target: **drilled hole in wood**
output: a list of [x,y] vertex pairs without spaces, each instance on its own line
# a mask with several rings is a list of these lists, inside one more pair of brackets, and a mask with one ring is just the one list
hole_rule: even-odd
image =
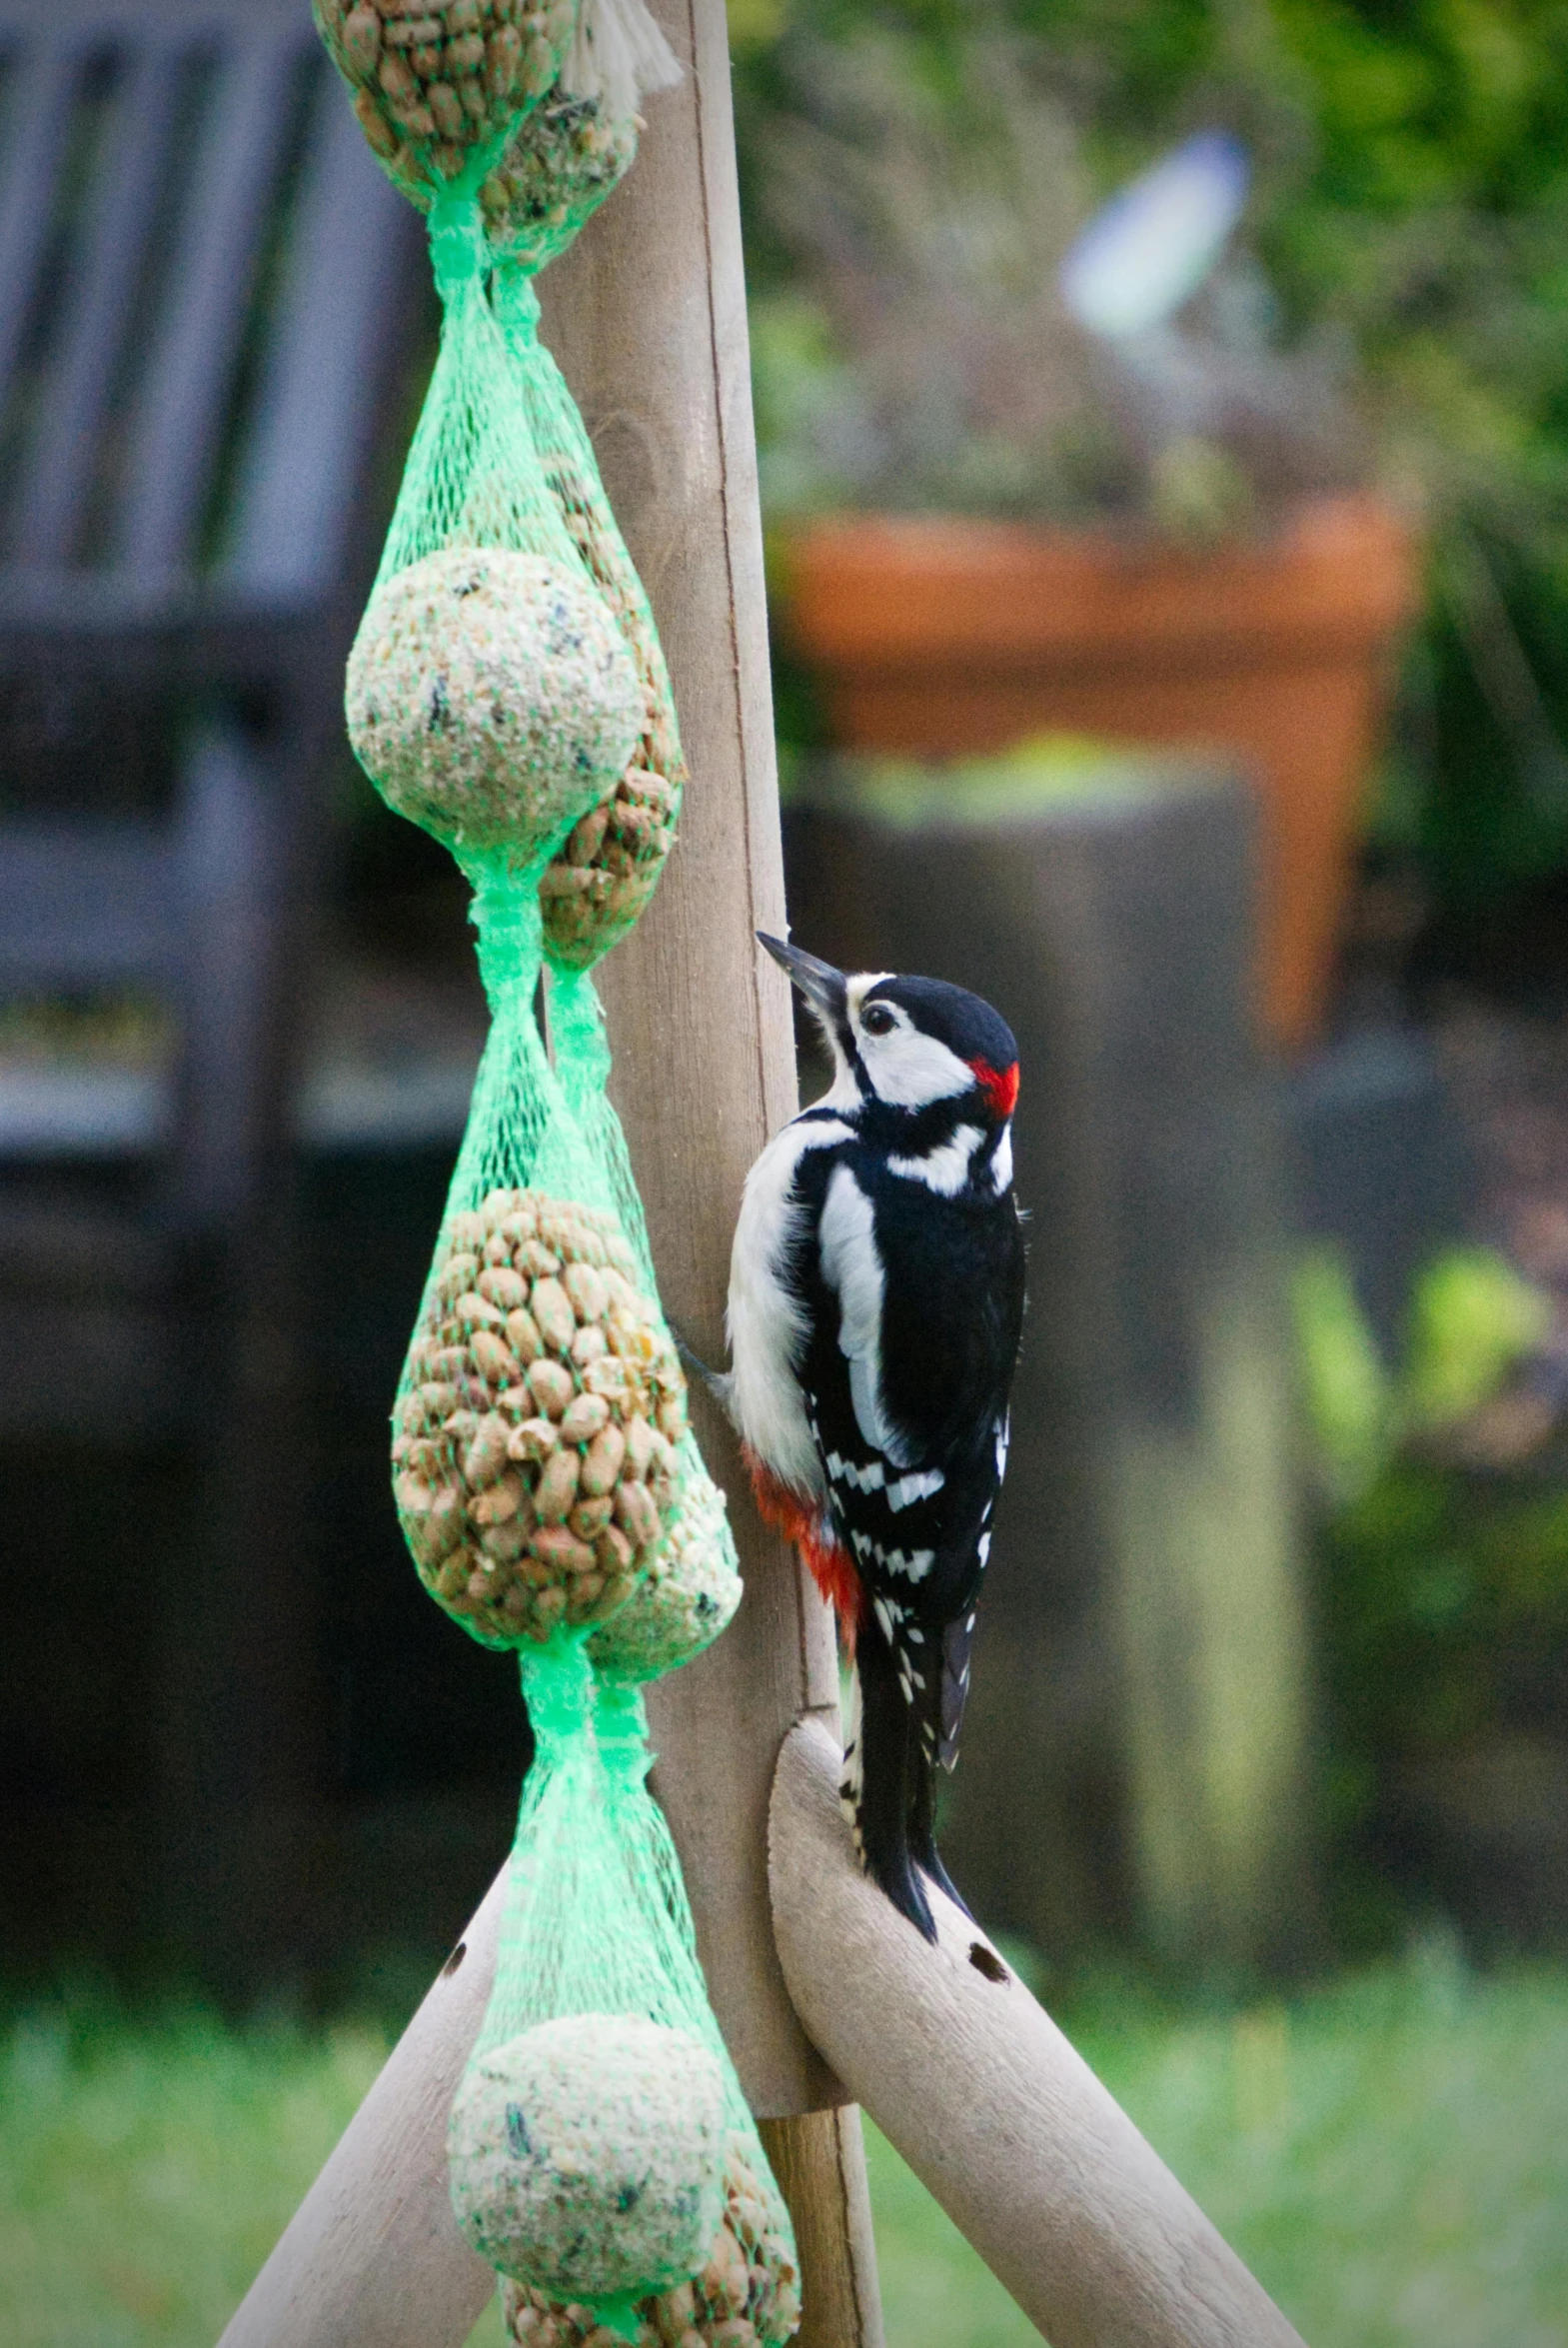
[[460,1968],[466,1957],[466,1941],[460,1941],[455,1947],[442,1969],[442,1978],[451,1977]]
[[968,1962],[988,1980],[997,1983],[1005,1984],[1009,1977],[1006,1968],[992,1951],[976,1940],[971,1945]]

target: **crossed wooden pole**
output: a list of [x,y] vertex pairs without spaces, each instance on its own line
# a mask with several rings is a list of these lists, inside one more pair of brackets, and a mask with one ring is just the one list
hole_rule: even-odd
[[[864,2106],[1055,2348],[1300,2348],[1298,2337],[973,1924],[943,1901],[929,1948],[859,1874],[837,1806],[837,1682],[830,1620],[792,1556],[756,1518],[728,1429],[694,1396],[705,1457],[728,1491],[748,1590],[738,1618],[711,1653],[649,1690],[659,1792],[683,1860],[711,1997],[795,2223],[805,2288],[800,2348],[881,2348],[882,2334],[857,2106]],[[656,99],[633,180],[541,282],[546,334],[589,421],[615,510],[651,597],[674,679],[693,780],[676,853],[653,907],[605,968],[618,1104],[627,1128],[668,1309],[717,1358],[730,1236],[746,1169],[796,1104],[788,988],[754,940],[785,926],[725,0],[656,0],[656,12],[690,69],[681,89]],[[499,1877],[223,2336],[221,2348],[462,2348],[496,2280],[459,2235],[446,2190],[446,2117],[490,1990],[501,1901]]]

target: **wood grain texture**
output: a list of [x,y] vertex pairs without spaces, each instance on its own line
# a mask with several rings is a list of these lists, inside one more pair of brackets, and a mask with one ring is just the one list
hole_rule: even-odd
[[812,2036],[845,2082],[1054,2348],[1302,2348],[1298,2336],[980,1932],[947,1901],[933,1897],[940,1943],[931,1949],[859,1872],[836,1798],[837,1748],[816,1722],[801,1722],[782,1752],[771,1821],[771,1871],[776,1924],[788,1987]]
[[462,2348],[496,2286],[496,2275],[467,2245],[458,2230],[447,2187],[447,2114],[481,2021],[492,1984],[504,1877],[498,1878],[224,2333],[218,2348]]
[[[652,907],[604,968],[604,990],[618,1063],[613,1091],[626,1126],[668,1309],[701,1353],[721,1360],[730,1240],[746,1171],[797,1104],[787,983],[755,945],[756,929],[783,932],[785,921],[726,28],[722,0],[664,0],[655,10],[689,72],[680,88],[651,100],[641,155],[628,182],[541,283],[545,334],[591,427],[614,510],[650,594],[671,670],[691,777],[677,848]],[[767,1805],[780,1742],[806,1707],[837,1715],[830,1621],[789,1551],[756,1519],[730,1433],[700,1394],[694,1412],[708,1465],[729,1491],[748,1594],[737,1619],[711,1654],[650,1691],[659,1792],[680,1849],[716,2011],[754,2110],[777,2117],[830,2106],[839,2095],[790,2008],[773,1944],[766,1876]]]
[[[790,2210],[804,2282],[801,2326],[789,2348],[840,2348],[843,2343],[857,2343],[859,2348],[885,2348],[859,2112],[851,2105],[833,2110],[760,2122],[765,2150]],[[842,2255],[846,2239],[851,2255]]]

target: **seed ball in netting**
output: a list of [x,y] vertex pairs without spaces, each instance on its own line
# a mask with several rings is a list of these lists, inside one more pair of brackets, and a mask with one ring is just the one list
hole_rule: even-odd
[[674,1520],[679,1448],[688,1426],[685,1374],[657,1306],[639,1287],[636,1258],[613,1215],[531,1190],[500,1189],[476,1210],[455,1214],[443,1238],[405,1371],[393,1445],[399,1517],[425,1587],[478,1638],[493,1645],[545,1640],[560,1623],[603,1622],[628,1600]]
[[[800,2318],[799,2283],[793,2247],[777,2194],[760,2179],[743,2139],[733,2134],[725,2178],[726,2210],[701,2272],[664,2292],[651,2294],[637,2302],[637,2348],[781,2348],[797,2330]],[[610,2348],[614,2335],[598,2328],[598,2316],[580,2303],[563,2302],[531,2284],[508,2278],[501,2293],[508,2336],[522,2348]]]
[[354,110],[371,149],[392,181],[423,210],[437,185],[457,178],[468,166],[475,148],[497,148],[521,114],[536,104],[554,84],[572,40],[578,13],[577,0],[312,0],[318,28],[333,60],[355,92]]
[[432,554],[391,577],[371,598],[350,655],[346,699],[351,744],[369,776],[389,804],[453,847],[510,846],[525,863],[562,833],[621,774],[643,724],[643,696],[621,634],[592,587],[545,558],[491,548],[465,548]]
[[633,1682],[648,1681],[685,1664],[712,1644],[732,1619],[744,1590],[729,1535],[725,1495],[690,1454],[683,1459],[673,1522],[648,1571],[625,1605],[593,1635],[587,1652],[604,1677]]
[[492,2266],[561,2300],[600,2299],[646,2286],[659,2291],[700,2270],[725,2212],[724,2080],[718,2059],[698,2038],[635,2016],[597,2013],[543,2023],[474,2060],[458,2091],[448,2131],[453,2206],[468,2241]]
[[479,189],[492,251],[497,261],[515,262],[534,273],[560,254],[628,172],[638,152],[638,120],[635,114],[617,114],[605,98],[570,95],[558,85],[519,127],[501,163]]

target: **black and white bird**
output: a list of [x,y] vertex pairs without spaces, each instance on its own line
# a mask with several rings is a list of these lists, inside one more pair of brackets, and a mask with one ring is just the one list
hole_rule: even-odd
[[835,1611],[856,1672],[842,1793],[865,1869],[928,1940],[935,1932],[921,1876],[952,1892],[932,1839],[935,1766],[954,1763],[978,1598],[1008,1442],[1008,1399],[1024,1312],[1024,1246],[1012,1189],[1011,1119],[1018,1088],[1017,1047],[1003,1020],[975,995],[931,979],[840,972],[789,945],[762,936],[818,1021],[834,1061],[831,1089],[771,1142],[747,1180],[733,1251],[728,1317],[733,1368],[716,1384],[740,1432],[762,1511],[794,1541]]

